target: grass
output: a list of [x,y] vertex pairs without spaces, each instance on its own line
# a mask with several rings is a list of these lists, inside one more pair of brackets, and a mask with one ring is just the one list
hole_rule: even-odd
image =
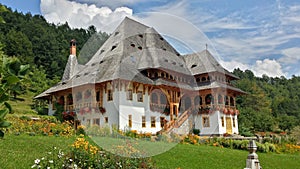
[[[210,168],[219,169],[241,169],[245,167],[248,152],[246,151],[228,149],[203,145],[199,146],[186,144],[178,144],[170,150],[161,154],[152,157],[157,167],[163,169],[174,169],[178,168],[185,169],[205,169]],[[0,140],[0,168],[11,169],[18,168],[16,169],[30,168],[35,159],[42,157],[55,146],[59,148],[66,149],[73,143],[74,137],[69,138],[49,136],[32,136],[22,135],[18,136],[10,135],[6,135],[4,139]],[[264,153],[260,153],[258,154],[262,167],[265,169],[295,169],[300,167],[300,154],[286,154]],[[91,138],[96,142],[101,145],[111,146],[116,143],[116,140],[109,138]],[[157,144],[143,141],[139,143],[142,147],[146,145],[154,149],[160,149],[168,144],[164,143]],[[121,143],[119,139],[117,143]]]
[[7,102],[13,107],[13,113],[16,114],[27,114],[25,115],[32,114],[37,114],[33,109],[32,111],[31,105],[35,104],[34,103],[32,97],[33,99],[34,95],[33,93],[28,93],[26,94],[18,95],[16,99],[11,98],[11,100]]
[[45,154],[53,149],[53,147],[57,147],[64,150],[68,148],[68,145],[71,145],[75,139],[74,137],[70,138],[49,136],[34,136],[22,135],[18,136],[12,135],[5,135],[4,139],[0,139],[0,151],[1,149],[0,158],[0,169],[28,169],[34,164],[34,160],[38,158],[42,158]]
[[[222,169],[241,169],[246,167],[246,160],[248,153],[247,151],[237,150],[208,146],[202,145],[204,146],[187,145],[183,144],[179,144],[169,151],[163,154],[154,157],[157,167],[163,169],[173,169],[177,168],[186,169],[205,169],[209,168]],[[300,154],[286,154],[264,153],[258,153],[259,158],[261,165],[264,169],[294,169],[299,168],[300,164]]]
[[[104,150],[118,154],[123,156],[127,156],[131,157],[133,156],[144,157],[148,157],[160,154],[169,150],[175,146],[176,146],[176,143],[159,142],[155,142],[147,141],[142,139],[138,139],[126,137],[126,139],[122,138],[101,137],[92,137],[92,139],[96,144],[101,146]],[[123,149],[121,148],[126,149],[126,148],[131,150],[131,152],[137,152],[135,153],[126,152],[124,151],[119,149]]]

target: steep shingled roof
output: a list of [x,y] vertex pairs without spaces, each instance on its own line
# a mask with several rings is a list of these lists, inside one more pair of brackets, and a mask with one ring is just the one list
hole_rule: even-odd
[[140,73],[144,70],[155,68],[164,70],[168,72],[175,72],[184,75],[189,76],[217,71],[222,73],[222,72],[234,78],[237,78],[222,67],[207,50],[199,53],[181,56],[155,29],[142,24],[127,17],[126,17],[96,53],[85,65],[79,65],[75,56],[70,55],[63,76],[62,81],[41,94],[35,97],[36,98],[44,97],[51,93],[86,84],[93,84],[118,79],[122,79],[154,85],[167,85],[181,87],[190,90],[197,90],[193,84],[179,84],[161,79],[154,81]]
[[218,72],[225,74],[232,77],[236,79],[238,79],[238,77],[234,75],[221,66],[208,50],[204,50],[204,51],[197,53],[190,54],[184,55],[182,57],[185,61],[187,67],[192,74],[193,75],[201,74],[205,73]]
[[70,55],[68,59],[67,65],[66,65],[62,79],[62,82],[65,82],[69,80],[75,75],[79,68],[78,69],[78,64],[76,56],[72,55]]

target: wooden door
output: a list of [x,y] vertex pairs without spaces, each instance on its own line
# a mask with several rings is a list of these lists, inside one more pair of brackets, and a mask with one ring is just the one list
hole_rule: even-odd
[[231,134],[232,134],[232,121],[230,117],[226,117],[226,133]]

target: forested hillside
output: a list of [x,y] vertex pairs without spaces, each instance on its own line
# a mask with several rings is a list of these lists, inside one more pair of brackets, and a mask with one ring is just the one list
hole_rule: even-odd
[[[0,41],[2,45],[2,50],[9,56],[15,56],[20,60],[22,64],[29,64],[41,70],[41,69],[45,70],[47,77],[51,79],[58,78],[62,76],[69,53],[69,43],[71,39],[76,39],[78,51],[82,48],[89,38],[97,32],[96,28],[94,26],[90,26],[87,30],[83,29],[71,29],[67,23],[63,23],[58,25],[48,23],[41,15],[36,15],[32,16],[30,13],[24,14],[9,9],[1,12],[0,15],[6,23],[0,25]],[[95,51],[107,39],[108,34],[99,32],[96,37],[92,38],[98,40],[98,45],[89,52],[88,55],[93,55]]]
[[255,77],[253,73],[249,70],[243,71],[236,69],[233,73],[242,79],[236,81],[235,85],[243,90],[247,92],[247,95],[242,96],[237,99],[237,105],[241,112],[239,116],[239,128],[242,132],[253,131],[289,131],[295,127],[295,126],[300,124],[300,77],[294,76],[288,80],[284,77],[279,77],[273,78],[265,75],[261,78],[259,77]]
[[[11,97],[15,97],[19,94],[30,92],[36,95],[40,93],[61,79],[69,53],[69,42],[72,38],[77,40],[77,51],[80,51],[85,43],[93,44],[88,49],[84,49],[86,57],[79,60],[82,62],[86,62],[104,42],[108,36],[106,33],[98,32],[94,26],[90,26],[87,30],[83,29],[71,29],[67,23],[56,25],[48,23],[42,16],[38,15],[32,16],[30,13],[24,14],[4,8],[0,6],[0,43],[1,67],[3,60],[10,65],[6,72],[12,72],[19,80],[17,85],[11,87],[10,91]],[[241,79],[234,84],[249,94],[237,98],[237,105],[241,113],[239,116],[239,128],[242,133],[249,133],[255,131],[288,131],[300,123],[300,77],[294,76],[288,80],[284,77],[276,78],[265,76],[261,78],[257,77],[249,70],[243,71],[236,69],[233,73]],[[26,67],[26,75],[18,73]],[[1,76],[1,87],[6,82]]]

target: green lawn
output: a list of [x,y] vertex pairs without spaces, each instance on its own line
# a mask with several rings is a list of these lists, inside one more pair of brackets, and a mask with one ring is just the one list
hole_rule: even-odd
[[[248,153],[247,151],[235,150],[224,148],[215,147],[209,146],[200,146],[179,144],[176,147],[165,153],[154,157],[154,161],[155,160],[158,167],[164,169],[173,169],[177,168],[186,169],[205,169],[209,168],[218,169],[242,169],[247,166],[245,166]],[[286,154],[264,153],[258,153],[259,158],[261,165],[264,169],[293,169],[300,168],[300,154]]]
[[65,149],[74,142],[75,138],[71,138],[50,136],[32,136],[22,135],[18,136],[12,135],[5,135],[4,139],[0,139],[0,169],[23,169],[21,168],[28,169],[34,164],[34,160],[38,158],[42,158],[45,154],[53,149],[53,147],[57,147],[63,149]]
[[[101,147],[107,151],[112,152],[119,155],[133,157],[148,157],[160,154],[165,152],[177,145],[176,143],[158,142],[153,142],[140,139],[128,138],[124,139],[120,138],[102,137],[92,137],[92,139],[96,144],[101,146]],[[130,151],[124,151],[121,149],[126,149]],[[134,153],[131,152],[136,152]]]
[[[164,169],[173,169],[177,168],[186,169],[199,169],[203,168],[224,169],[244,169],[248,152],[246,151],[234,150],[223,148],[202,145],[202,146],[189,145],[185,144],[178,144],[170,150],[162,154],[153,157],[157,167]],[[74,137],[70,138],[49,136],[31,136],[23,135],[19,136],[9,135],[5,135],[5,139],[0,139],[0,169],[13,169],[15,168],[20,169],[24,168],[25,169],[30,168],[36,158],[41,158],[54,146],[65,149],[74,142]],[[264,169],[295,169],[300,167],[300,154],[286,154],[264,153],[259,153],[259,159],[263,168]],[[137,144],[154,149],[162,149],[164,145],[168,147],[167,143],[160,143],[160,144],[142,141]],[[112,146],[117,141],[110,138],[92,138],[100,145]],[[121,140],[117,142],[123,144]]]

